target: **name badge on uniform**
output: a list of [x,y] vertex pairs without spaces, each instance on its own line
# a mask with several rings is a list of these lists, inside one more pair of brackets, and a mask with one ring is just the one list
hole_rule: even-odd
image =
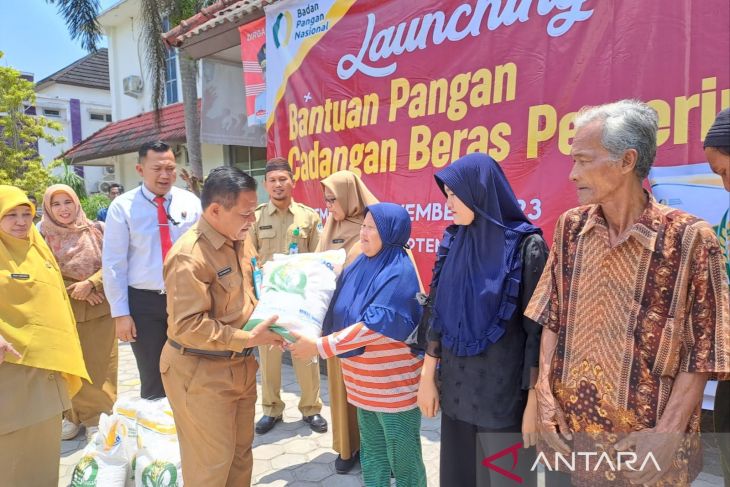
[[261,230],[266,230],[271,229],[274,227],[271,225],[267,225],[263,226],[259,226],[260,231]]
[[334,244],[341,244],[345,242],[345,240],[343,239],[333,239],[332,242]]
[[31,277],[30,276],[29,274],[11,274],[10,277],[14,279],[21,280],[27,280]]
[[231,273],[232,272],[232,268],[230,266],[217,271],[217,274],[218,278],[221,278]]

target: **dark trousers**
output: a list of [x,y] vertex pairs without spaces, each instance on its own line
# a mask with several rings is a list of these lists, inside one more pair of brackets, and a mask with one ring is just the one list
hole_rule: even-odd
[[[521,425],[498,429],[488,429],[451,418],[442,412],[441,417],[440,480],[440,486],[481,487],[513,487],[518,484],[515,480],[483,465],[484,459],[522,442]],[[513,450],[517,453],[517,465],[513,468],[513,456],[511,452],[499,458],[495,458],[491,463],[521,478],[521,485],[527,487],[537,485],[537,471],[529,471],[536,458],[535,447],[528,449],[521,448]]]
[[730,381],[720,381],[716,391],[714,407],[714,428],[717,435],[724,477],[726,486],[730,486]]
[[151,291],[138,290],[130,287],[128,290],[130,313],[135,325],[137,334],[136,341],[130,344],[136,360],[141,382],[141,397],[145,399],[155,399],[165,397],[165,393],[161,378],[159,366],[161,352],[167,339],[167,324],[166,295]]

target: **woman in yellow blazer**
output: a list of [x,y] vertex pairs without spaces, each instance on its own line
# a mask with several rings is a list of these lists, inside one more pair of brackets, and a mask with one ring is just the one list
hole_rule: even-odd
[[77,435],[81,425],[85,426],[87,439],[91,438],[98,429],[98,424],[101,413],[111,414],[117,391],[118,349],[114,323],[111,317],[109,305],[103,294],[101,264],[104,223],[91,221],[86,217],[77,195],[71,187],[57,183],[46,190],[43,200],[43,216],[38,228],[52,252],[58,264],[70,298],[87,370],[91,378],[91,383],[84,381],[81,389],[72,401],[72,409],[63,415],[62,440],[69,440]]
[[61,413],[70,406],[70,397],[81,388],[81,379],[89,380],[85,367],[71,307],[58,266],[51,252],[32,223],[35,208],[22,191],[12,186],[0,185],[0,319],[0,485],[47,487],[58,483],[60,453]]

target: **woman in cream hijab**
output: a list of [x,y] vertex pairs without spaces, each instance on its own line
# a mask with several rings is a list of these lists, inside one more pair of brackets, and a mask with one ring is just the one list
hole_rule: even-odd
[[110,308],[103,295],[101,263],[104,223],[90,221],[84,213],[77,195],[70,186],[58,184],[47,188],[43,200],[43,216],[38,229],[56,258],[70,298],[87,370],[91,378],[91,383],[84,381],[82,388],[72,401],[72,409],[65,414],[62,431],[62,440],[69,440],[77,435],[81,425],[85,426],[87,439],[91,439],[97,429],[101,413],[111,414],[117,391],[118,348],[114,323],[110,314]]
[[0,288],[4,297],[0,301],[0,423],[0,473],[3,485],[44,486],[57,485],[58,481],[61,438],[61,413],[70,407],[69,395],[74,395],[81,388],[81,379],[89,380],[84,364],[72,310],[58,266],[51,252],[32,223],[35,208],[22,191],[12,186],[0,185]]
[[[320,239],[317,251],[336,250],[342,248],[346,250],[348,254],[346,265],[350,264],[361,252],[359,241],[360,228],[363,222],[365,207],[379,202],[357,175],[348,171],[339,171],[321,181],[323,188],[325,201],[329,214]],[[339,455],[335,463],[336,471],[341,474],[346,473],[357,463],[360,446],[360,436],[358,426],[356,408],[348,403],[340,362],[336,356],[327,360],[327,367],[330,403],[332,420],[333,448]]]

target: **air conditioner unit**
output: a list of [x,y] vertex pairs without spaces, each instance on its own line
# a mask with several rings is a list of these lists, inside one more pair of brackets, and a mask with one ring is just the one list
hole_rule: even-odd
[[143,91],[143,81],[141,77],[134,75],[123,78],[123,90],[125,95],[131,96],[136,98],[142,95]]
[[103,181],[98,183],[98,187],[97,188],[98,192],[104,194],[108,194],[110,189],[111,185],[108,181]]
[[105,174],[114,175],[115,173],[115,167],[113,166],[104,166],[104,170]]

